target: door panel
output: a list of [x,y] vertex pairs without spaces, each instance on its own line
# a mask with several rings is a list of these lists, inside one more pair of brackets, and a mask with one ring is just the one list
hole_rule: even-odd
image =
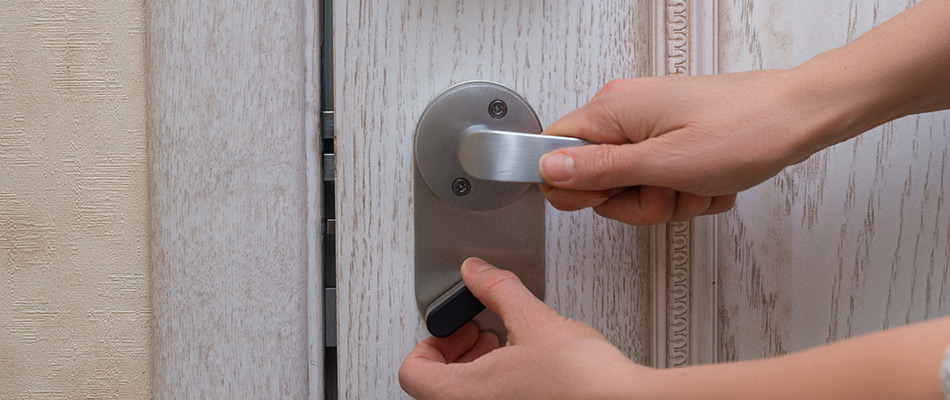
[[[646,1],[577,3],[521,1],[499,2],[439,0],[399,2],[377,1],[336,3],[334,19],[337,191],[339,373],[341,398],[394,398],[404,396],[396,380],[396,372],[404,356],[427,335],[415,303],[413,288],[413,224],[412,206],[413,136],[416,122],[430,100],[453,84],[476,79],[497,81],[522,94],[536,108],[544,126],[587,101],[604,83],[614,78],[650,75],[652,3]],[[547,302],[564,315],[592,324],[633,359],[651,363],[650,230],[603,220],[588,211],[568,214],[547,210]]]
[[[948,267],[950,260],[950,210],[944,202],[950,191],[948,157],[950,113],[942,112],[904,118],[873,130],[854,140],[821,151],[800,165],[789,167],[775,178],[740,195],[735,210],[718,218],[720,360],[748,359],[784,353],[893,326],[950,314]],[[751,1],[720,1],[720,72],[792,67],[829,48],[840,46],[908,7],[907,1],[802,1],[757,0]]]
[[[585,102],[609,79],[650,75],[697,74],[795,66],[823,50],[843,44],[907,6],[894,1],[866,4],[817,1],[787,5],[777,1],[707,2],[660,0],[629,3],[602,2],[584,7],[547,3],[492,3],[457,1],[348,3],[335,9],[335,63],[337,116],[340,391],[344,397],[399,397],[395,373],[403,357],[425,334],[412,296],[412,135],[417,118],[433,97],[452,84],[473,79],[493,80],[514,88],[536,107],[545,125]],[[722,216],[650,228],[632,228],[582,212],[566,214],[547,209],[547,302],[564,315],[590,323],[637,362],[667,366],[775,355],[860,333],[945,314],[948,302],[946,212],[943,205],[947,112],[911,117],[884,126],[861,138],[825,151],[743,195],[735,211]]]
[[323,350],[320,253],[319,132],[316,126],[319,98],[317,1],[291,2],[264,0],[237,3],[168,0],[148,2],[149,137],[151,222],[154,389],[156,398],[322,398]]

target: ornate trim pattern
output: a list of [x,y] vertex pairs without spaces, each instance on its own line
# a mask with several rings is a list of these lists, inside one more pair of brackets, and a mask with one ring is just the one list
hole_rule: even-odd
[[[675,367],[715,361],[717,344],[716,266],[715,225],[714,219],[706,218],[654,227],[652,233],[653,281],[654,366],[659,367]],[[654,4],[654,75],[684,75],[715,73],[716,33],[716,3],[697,0],[657,0]]]
[[672,367],[683,366],[689,364],[690,325],[689,321],[690,315],[690,242],[689,238],[690,222],[677,222],[668,225],[669,259],[668,269],[667,316],[667,366]]
[[[667,366],[672,367],[683,366],[689,364],[689,297],[690,269],[689,240],[690,222],[679,222],[668,225],[669,260],[668,264],[667,321]],[[666,70],[667,75],[686,75],[690,74],[689,39],[689,11],[686,0],[666,0],[667,45]]]
[[690,40],[688,27],[689,21],[689,12],[688,5],[686,0],[667,0],[665,12],[666,16],[667,35],[666,42],[667,40],[666,75],[686,75],[690,74],[689,62],[690,64],[689,49]]

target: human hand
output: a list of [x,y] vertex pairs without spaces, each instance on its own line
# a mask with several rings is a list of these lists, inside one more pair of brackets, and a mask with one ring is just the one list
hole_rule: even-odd
[[422,399],[516,399],[539,398],[549,399],[630,398],[623,385],[636,383],[654,370],[633,363],[594,329],[583,323],[562,317],[531,294],[515,275],[509,271],[497,269],[480,259],[470,257],[461,267],[463,279],[470,291],[503,320],[508,331],[508,344],[500,348],[496,335],[489,332],[479,332],[475,324],[470,322],[448,337],[442,339],[431,337],[419,344],[405,359],[399,371],[399,383],[410,396]]
[[736,194],[773,176],[787,166],[802,161],[828,143],[821,142],[819,133],[837,128],[834,108],[816,101],[800,71],[771,70],[712,76],[649,78],[613,81],[604,86],[587,104],[563,117],[545,130],[544,134],[577,137],[599,144],[558,150],[541,158],[541,173],[551,186],[542,185],[542,192],[557,209],[574,210],[591,207],[602,216],[637,225],[687,220],[696,216],[727,211],[734,205]]
[[950,333],[950,318],[942,318],[847,340],[788,355],[767,359],[656,370],[635,364],[590,326],[560,316],[531,294],[511,272],[497,269],[478,259],[467,259],[462,268],[463,279],[474,295],[503,319],[508,330],[509,345],[499,348],[497,338],[489,332],[479,333],[475,325],[470,322],[445,339],[430,337],[418,345],[405,359],[399,371],[399,383],[410,396],[422,399],[626,399],[647,398],[692,399],[829,398],[938,398],[940,394],[939,378],[935,372],[947,345],[946,339]]

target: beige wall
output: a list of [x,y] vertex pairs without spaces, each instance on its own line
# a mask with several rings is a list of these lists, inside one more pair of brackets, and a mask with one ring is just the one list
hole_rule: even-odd
[[41,0],[0,2],[0,398],[142,398],[151,396],[149,342],[149,281],[147,236],[148,206],[147,199],[144,1],[92,0],[69,1]]

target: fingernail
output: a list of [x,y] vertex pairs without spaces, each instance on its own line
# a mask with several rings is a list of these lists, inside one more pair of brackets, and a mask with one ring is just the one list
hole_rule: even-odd
[[572,157],[562,152],[554,152],[543,156],[540,162],[542,175],[548,182],[563,182],[571,179],[575,171],[575,165]]
[[464,261],[462,266],[463,272],[474,273],[479,273],[491,267],[487,262],[479,258],[474,257],[470,257]]

